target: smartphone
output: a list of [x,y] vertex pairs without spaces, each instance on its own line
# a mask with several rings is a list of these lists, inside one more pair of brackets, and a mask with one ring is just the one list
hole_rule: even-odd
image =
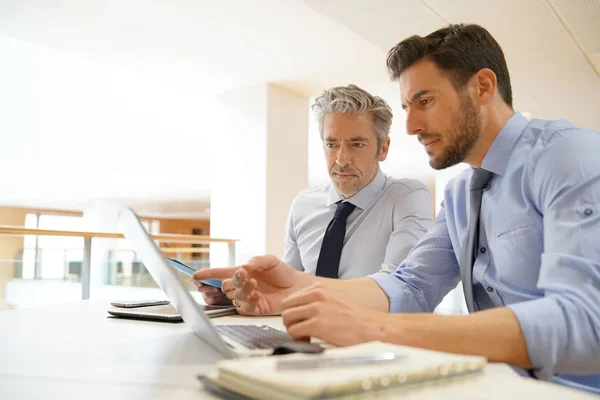
[[[191,276],[197,271],[193,268],[175,259],[167,257],[172,267],[180,271],[189,276]],[[206,280],[200,280],[203,284],[214,287],[221,288],[221,281],[216,279],[208,279]]]
[[116,307],[126,308],[130,308],[143,307],[161,305],[165,305],[171,303],[167,300],[133,300],[131,301],[111,302],[110,304]]
[[[146,320],[155,320],[173,322],[182,322],[183,320],[175,308],[171,305],[165,305],[167,306],[153,307],[125,308],[126,307],[112,307],[107,310],[110,315],[117,317]],[[218,306],[202,305],[206,315],[210,318],[214,318],[222,316],[236,314],[236,307],[232,306]]]

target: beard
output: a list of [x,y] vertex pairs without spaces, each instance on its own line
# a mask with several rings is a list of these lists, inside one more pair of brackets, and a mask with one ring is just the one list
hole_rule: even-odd
[[[467,93],[460,93],[460,105],[459,110],[453,118],[450,130],[446,135],[453,140],[445,147],[442,154],[438,157],[430,159],[430,166],[437,170],[445,169],[464,161],[473,148],[479,138],[481,130],[481,117]],[[427,134],[420,136],[427,138]]]
[[[351,168],[346,168],[335,166],[331,169],[330,174],[334,183],[339,194],[347,198],[352,196],[362,189],[364,187],[362,182],[361,175],[355,170]],[[340,178],[337,179],[333,178],[335,173],[352,174],[356,177],[353,179],[347,180],[343,180]]]

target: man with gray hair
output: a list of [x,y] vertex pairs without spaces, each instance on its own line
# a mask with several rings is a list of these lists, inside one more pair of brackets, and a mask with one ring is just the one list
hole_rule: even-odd
[[[287,225],[283,260],[297,270],[318,276],[345,279],[362,277],[379,272],[393,272],[432,224],[433,212],[433,202],[430,192],[422,182],[411,179],[395,179],[387,176],[379,169],[379,163],[386,159],[390,144],[389,133],[392,121],[392,110],[382,98],[372,95],[354,84],[325,90],[315,101],[312,108],[318,122],[323,148],[331,183],[304,189],[294,200],[290,209]],[[219,289],[199,285],[207,304],[221,304],[229,301]]]

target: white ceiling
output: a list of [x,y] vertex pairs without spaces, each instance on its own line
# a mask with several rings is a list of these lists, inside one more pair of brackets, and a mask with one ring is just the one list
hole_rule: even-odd
[[[263,82],[275,82],[311,96],[328,86],[355,82],[393,102],[397,96],[395,85],[389,82],[385,70],[385,54],[398,40],[413,34],[425,34],[448,23],[477,22],[490,30],[504,48],[511,72],[516,108],[541,118],[568,118],[581,125],[600,130],[600,0],[512,0],[492,1],[470,0],[175,0],[159,2],[140,0],[81,1],[77,0],[0,0],[0,86],[11,93],[0,100],[11,130],[0,131],[0,169],[12,172],[4,176],[0,204],[81,209],[88,197],[117,197],[138,206],[140,212],[178,216],[196,216],[204,213],[210,193],[206,141],[212,96],[230,89]],[[398,111],[394,127],[401,129],[403,114]],[[404,137],[398,141],[411,152],[415,150]],[[27,109],[32,115],[18,115],[19,109]],[[91,107],[82,100],[95,102]]]
[[[600,0],[507,0],[497,1],[463,0],[358,0],[349,1],[329,0],[303,0],[311,7],[345,26],[367,40],[386,51],[403,38],[415,34],[426,34],[448,23],[478,23],[490,31],[499,42],[505,53],[511,74],[515,107],[539,118],[567,118],[585,127],[600,130],[600,22]],[[594,67],[593,60],[599,65]]]
[[117,198],[143,212],[182,217],[203,215],[210,193],[208,138],[211,132],[210,104],[214,95],[233,88],[265,82],[276,82],[305,93],[312,93],[334,82],[347,83],[362,76],[387,84],[381,49],[297,0],[208,1],[200,0],[176,0],[165,2],[135,1],[21,0],[0,2],[0,84],[0,103],[6,115],[0,122],[0,168],[13,173],[4,175],[0,195],[0,204],[77,209],[82,209],[88,199],[102,197]]
[[149,78],[199,90],[206,95],[222,92],[231,88],[259,82],[295,80],[302,77],[336,72],[356,63],[363,66],[379,66],[380,49],[306,6],[300,0],[218,0],[177,0],[150,2],[143,0],[82,1],[78,0],[11,0],[0,3],[0,34],[22,40],[105,65],[111,65]]

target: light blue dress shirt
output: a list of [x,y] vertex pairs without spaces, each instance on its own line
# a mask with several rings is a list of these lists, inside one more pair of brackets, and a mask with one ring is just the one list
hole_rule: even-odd
[[[578,128],[567,121],[527,120],[517,112],[503,128],[486,154],[481,167],[493,173],[487,188],[483,192],[480,223],[479,251],[473,269],[474,300],[479,309],[506,306],[512,310],[519,322],[525,338],[527,349],[537,377],[575,386],[586,385],[588,390],[600,392],[600,136],[597,132]],[[469,184],[473,170],[468,168],[446,186],[441,210],[432,227],[393,274],[378,274],[373,277],[390,299],[390,312],[431,312],[449,290],[455,287],[460,278],[458,257],[467,239],[469,212]]]
[[[398,264],[405,259],[409,251],[427,231],[433,221],[433,201],[430,192],[422,182],[410,179],[395,179],[385,176],[380,170],[373,181],[355,195],[347,200],[356,206],[348,218],[345,238],[339,268],[339,278],[344,279],[363,277],[380,271],[393,272]],[[283,260],[296,269],[315,275],[317,263],[325,231],[333,217],[338,201],[342,200],[332,183],[306,189],[297,196],[290,207],[286,233],[286,244]]]

